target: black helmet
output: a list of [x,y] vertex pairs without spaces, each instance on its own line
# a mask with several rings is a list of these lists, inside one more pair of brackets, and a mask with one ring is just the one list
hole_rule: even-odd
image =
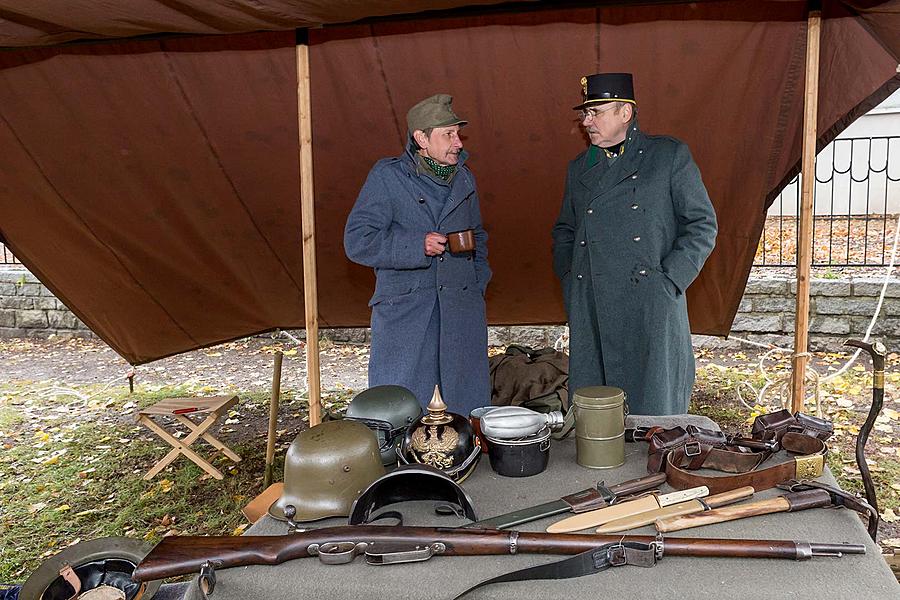
[[474,469],[481,455],[480,443],[468,419],[458,414],[447,411],[447,407],[441,397],[438,387],[436,385],[434,395],[428,406],[427,413],[414,422],[407,430],[400,447],[399,456],[401,463],[406,464],[420,463],[429,465],[440,470],[457,482],[462,482]]
[[477,518],[471,498],[461,487],[441,471],[427,465],[414,464],[401,466],[373,482],[354,502],[348,521],[349,526],[368,523],[375,512],[382,507],[397,503],[426,500],[433,500],[454,505],[459,508],[459,513],[475,522]]
[[374,431],[379,443],[383,465],[397,465],[397,449],[407,428],[422,415],[422,410],[414,394],[406,388],[398,385],[380,385],[365,390],[356,395],[349,404],[344,419],[361,422]]
[[152,598],[160,586],[161,580],[143,584],[132,581],[131,576],[137,565],[152,548],[152,544],[138,540],[119,537],[106,537],[79,543],[71,546],[43,562],[27,579],[19,594],[20,600],[66,600],[89,591],[105,587],[117,590],[128,600],[141,596],[144,600]]

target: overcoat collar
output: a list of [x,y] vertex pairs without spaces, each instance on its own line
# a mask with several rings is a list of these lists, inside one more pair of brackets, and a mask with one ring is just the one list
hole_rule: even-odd
[[[442,182],[426,174],[419,173],[417,156],[417,147],[410,135],[403,160],[409,173],[412,177],[426,177],[437,185],[443,185],[450,188],[450,194],[442,209],[441,213],[437,221],[438,227],[443,220],[449,214],[474,191],[474,185],[471,174],[464,166],[469,154],[464,149],[460,154],[456,173],[450,182]],[[419,206],[431,214],[425,205],[421,204]]]
[[635,174],[643,158],[643,153],[646,139],[640,130],[636,120],[630,125],[626,139],[624,152],[611,164],[601,158],[592,167],[587,164],[589,153],[585,152],[582,158],[582,170],[577,180],[589,190],[589,203],[603,196],[617,185]]

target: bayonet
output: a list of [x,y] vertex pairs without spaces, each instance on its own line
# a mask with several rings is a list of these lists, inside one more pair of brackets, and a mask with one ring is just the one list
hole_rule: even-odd
[[569,512],[577,514],[613,505],[624,497],[656,488],[666,481],[666,473],[655,473],[650,475],[630,480],[608,487],[601,481],[593,488],[589,488],[563,497],[559,499],[474,522],[463,527],[469,528],[488,529],[506,529],[536,520]]

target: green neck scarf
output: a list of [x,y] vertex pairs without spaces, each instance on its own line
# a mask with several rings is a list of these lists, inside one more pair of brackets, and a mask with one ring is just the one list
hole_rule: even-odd
[[428,156],[422,156],[423,160],[429,168],[436,176],[445,181],[447,181],[454,173],[456,169],[456,165],[442,165]]

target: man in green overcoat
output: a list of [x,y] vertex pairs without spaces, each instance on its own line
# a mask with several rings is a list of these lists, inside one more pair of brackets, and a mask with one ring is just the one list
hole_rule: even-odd
[[685,293],[714,247],[717,230],[716,215],[687,145],[671,137],[645,135],[638,127],[632,77],[629,73],[602,73],[582,78],[582,103],[575,107],[592,145],[570,162],[560,214],[553,229],[554,270],[561,281],[570,330],[570,391],[599,384],[623,388],[631,413],[664,415],[687,412],[695,371]]

